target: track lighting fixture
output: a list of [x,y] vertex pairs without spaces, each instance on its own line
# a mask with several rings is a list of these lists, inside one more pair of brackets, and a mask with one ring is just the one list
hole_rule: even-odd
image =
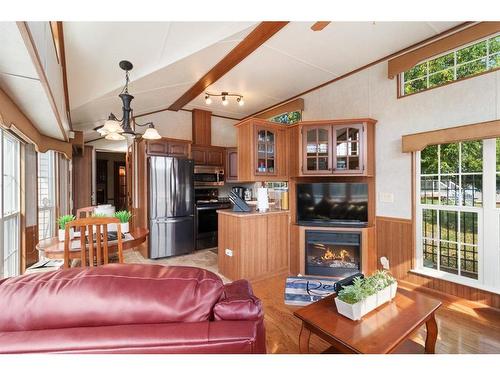
[[238,105],[243,106],[244,105],[243,96],[238,94],[232,94],[228,92],[222,92],[219,94],[215,94],[206,92],[205,95],[205,102],[208,106],[209,105],[213,102],[212,101],[211,97],[221,97],[222,104],[226,107],[229,103],[229,98],[234,97],[232,98],[236,98],[236,103],[237,101]]

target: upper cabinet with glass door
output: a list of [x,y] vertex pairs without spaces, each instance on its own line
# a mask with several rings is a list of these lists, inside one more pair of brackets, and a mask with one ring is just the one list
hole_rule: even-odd
[[259,181],[284,181],[288,180],[288,160],[287,129],[290,125],[285,125],[274,123],[260,119],[252,118],[234,125],[237,129],[237,139],[238,181],[246,182]]
[[276,146],[276,131],[273,129],[260,126],[256,126],[256,140],[257,156],[255,173],[259,175],[276,175],[276,152],[275,154]]
[[300,124],[301,129],[300,134],[302,139],[301,146],[301,157],[300,175],[355,175],[372,176],[374,172],[374,126],[377,120],[369,119],[351,119],[348,120],[308,121]]

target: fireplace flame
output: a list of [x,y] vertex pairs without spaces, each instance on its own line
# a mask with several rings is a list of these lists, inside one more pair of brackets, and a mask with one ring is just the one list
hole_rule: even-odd
[[340,250],[338,254],[329,249],[327,249],[321,259],[326,261],[329,260],[341,260],[345,262],[351,262],[351,259],[347,250],[343,249]]

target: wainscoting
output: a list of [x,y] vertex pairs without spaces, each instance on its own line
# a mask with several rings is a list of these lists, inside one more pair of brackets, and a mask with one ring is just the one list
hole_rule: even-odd
[[21,273],[24,273],[25,269],[37,262],[39,260],[38,256],[38,252],[35,247],[37,242],[38,235],[37,230],[38,227],[36,225],[34,226],[26,227],[24,233],[23,239],[24,243],[24,254],[22,254]]
[[411,273],[415,256],[414,247],[413,224],[411,220],[386,217],[376,217],[377,257],[386,256],[390,261],[391,271],[396,278],[409,282],[419,287],[423,287],[471,301],[477,302],[500,309],[500,295],[484,291],[474,288],[434,278]]

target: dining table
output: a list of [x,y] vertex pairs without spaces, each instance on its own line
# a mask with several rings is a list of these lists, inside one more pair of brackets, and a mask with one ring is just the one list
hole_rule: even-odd
[[[60,241],[58,237],[56,236],[39,241],[36,245],[36,248],[39,252],[40,258],[57,259],[64,259],[64,241]],[[149,234],[149,229],[138,227],[133,229],[123,237],[122,242],[122,246],[123,250],[131,249],[137,247],[146,241]],[[73,240],[72,246],[70,246],[70,259],[80,259],[81,248],[79,247],[80,241],[80,237],[75,237]],[[117,241],[108,241],[108,250],[110,254],[117,252]]]

